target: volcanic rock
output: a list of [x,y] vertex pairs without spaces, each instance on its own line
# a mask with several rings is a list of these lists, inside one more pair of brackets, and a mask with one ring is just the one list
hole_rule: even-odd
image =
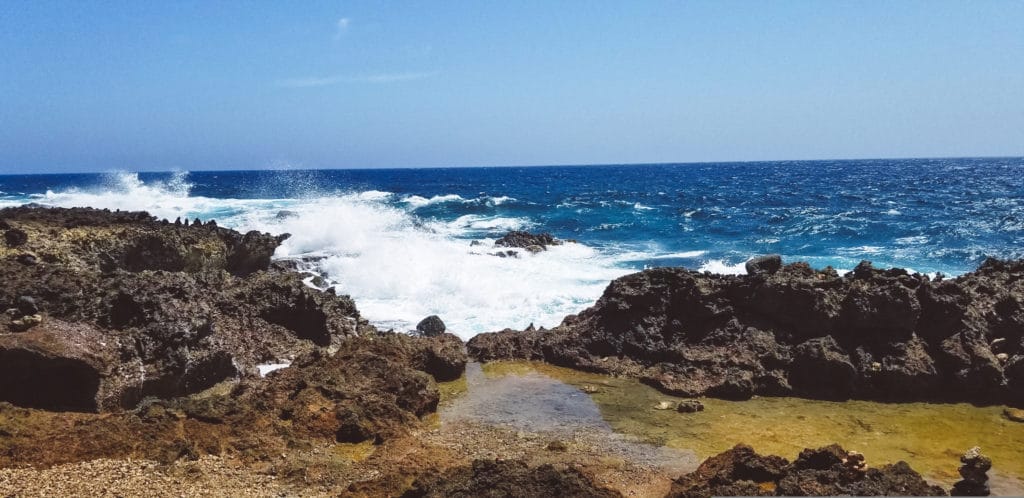
[[946,496],[945,491],[939,487],[930,485],[904,462],[863,470],[847,464],[850,453],[837,445],[802,452],[792,464],[780,457],[758,455],[750,446],[738,445],[732,449],[706,460],[693,472],[676,479],[667,497],[703,498],[713,496],[881,496],[885,495],[908,496]]
[[543,233],[535,234],[525,231],[512,231],[495,241],[494,245],[500,247],[515,247],[527,249],[531,252],[539,252],[537,249],[529,250],[533,246],[539,247],[542,250],[546,250],[547,246],[561,245],[562,241],[555,239],[550,233]]
[[444,333],[446,331],[446,327],[443,321],[436,315],[431,315],[420,321],[416,326],[416,330],[422,335],[429,337],[434,337]]
[[988,481],[987,471],[991,469],[992,465],[991,459],[981,454],[980,448],[974,447],[967,451],[960,459],[962,464],[959,469],[959,473],[963,479],[955,483],[950,495],[959,496],[988,496],[990,492]]
[[829,399],[857,399],[966,401],[1018,405],[1024,402],[1024,261],[1002,261],[989,259],[975,271],[953,279],[935,280],[899,269],[879,270],[866,261],[841,278],[833,269],[813,270],[805,263],[787,264],[776,272],[753,275],[715,275],[678,268],[655,268],[613,280],[595,305],[577,315],[567,316],[559,326],[548,331],[506,331],[476,335],[467,345],[471,356],[483,361],[510,359],[539,360],[582,370],[634,377],[667,393],[689,397],[710,396],[742,400],[754,395],[790,395]]
[[704,404],[697,400],[683,400],[676,405],[676,410],[681,413],[693,413],[697,412],[704,411]]
[[745,264],[745,269],[748,275],[752,275],[765,273],[766,274],[773,274],[782,268],[782,260],[781,255],[775,254],[770,255],[760,256],[748,260]]
[[[254,232],[244,236],[211,223],[188,226],[157,222],[147,214],[98,210],[18,207],[0,210],[0,217],[30,234],[26,245],[46,263],[26,266],[0,252],[0,302],[13,303],[19,316],[6,316],[8,329],[19,334],[0,335],[5,357],[16,358],[20,375],[9,371],[3,378],[20,378],[22,385],[0,391],[0,400],[37,408],[111,411],[132,408],[146,396],[173,397],[201,391],[223,380],[255,374],[255,365],[269,359],[331,346],[368,328],[349,298],[307,288],[297,273],[270,269],[269,257],[283,238]],[[48,380],[67,369],[91,372],[80,377],[91,386],[74,392]]]
[[403,494],[403,498],[427,498],[487,496],[514,498],[556,497],[591,498],[609,498],[622,496],[618,492],[598,486],[593,479],[580,471],[572,468],[560,470],[549,464],[533,468],[521,461],[475,460],[471,465],[455,468],[442,473],[420,477],[413,483],[412,488]]

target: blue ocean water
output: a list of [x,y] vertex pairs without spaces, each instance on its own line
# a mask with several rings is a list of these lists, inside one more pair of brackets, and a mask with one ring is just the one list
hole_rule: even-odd
[[[954,275],[973,270],[985,257],[1024,258],[1024,158],[981,158],[727,163],[559,167],[144,173],[0,176],[0,206],[35,202],[48,205],[145,209],[160,217],[215,218],[222,226],[293,233],[278,256],[323,255],[315,269],[337,284],[339,291],[353,295],[364,314],[381,325],[405,328],[427,314],[439,313],[453,330],[466,337],[483,331],[536,324],[550,326],[593,302],[612,278],[647,267],[672,265],[725,273],[743,273],[743,262],[756,253],[781,253],[787,261],[804,260],[817,267],[849,269],[865,258],[880,266],[899,266],[922,272]],[[488,256],[486,246],[469,246],[471,240],[491,241],[511,229],[542,231],[581,242],[513,260]]]

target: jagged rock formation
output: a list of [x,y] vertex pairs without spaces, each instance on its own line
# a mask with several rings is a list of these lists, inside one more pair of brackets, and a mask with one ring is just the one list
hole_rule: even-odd
[[0,403],[0,467],[15,465],[48,466],[97,458],[144,458],[164,462],[210,454],[235,456],[245,462],[260,462],[295,447],[307,447],[319,441],[329,443],[380,442],[405,434],[418,423],[419,418],[435,410],[440,396],[427,360],[435,340],[398,334],[372,332],[342,341],[333,355],[318,349],[297,357],[290,367],[273,372],[266,378],[246,378],[224,392],[168,399],[146,398],[135,410],[106,414],[41,411]]
[[738,445],[732,449],[704,461],[697,470],[676,480],[666,498],[703,498],[714,496],[942,496],[947,494],[942,488],[930,485],[904,462],[873,468],[861,468],[849,464],[850,453],[837,445],[816,449],[805,449],[792,464],[780,456],[761,456],[748,446]]
[[831,267],[817,272],[804,263],[789,264],[777,271],[739,276],[712,275],[679,268],[657,268],[613,280],[595,306],[568,318],[552,331],[506,331],[478,335],[467,344],[471,355],[483,361],[502,359],[533,359],[590,371],[634,376],[666,392],[686,396],[712,396],[741,399],[756,395],[792,395],[831,399],[862,398],[893,400],[963,400],[1017,404],[1024,402],[1024,261],[1009,262],[988,260],[975,272],[950,280],[936,279],[899,269],[877,270],[866,261],[842,278]]
[[[242,234],[199,221],[188,224],[160,222],[145,214],[88,209],[21,208],[0,209],[4,227],[25,232],[28,238],[15,249],[0,249],[0,306],[14,310],[0,318],[0,400],[22,406],[56,410],[111,411],[133,408],[145,397],[169,398],[201,391],[225,379],[258,376],[256,366],[324,348],[336,348],[348,338],[374,331],[360,316],[351,298],[306,287],[297,273],[271,263],[270,257],[283,238],[259,233]],[[460,340],[442,336],[420,360],[446,379],[459,374],[465,363]],[[25,311],[38,311],[39,323],[23,327],[26,316]],[[26,265],[24,255],[31,254],[34,262]]]
[[555,238],[550,233],[543,233],[535,234],[525,231],[511,231],[494,242],[495,247],[511,247],[524,248],[531,252],[537,252],[546,250],[548,246],[561,245],[563,242]]
[[407,492],[403,494],[403,498],[433,498],[489,496],[511,498],[563,497],[570,498],[611,498],[623,496],[618,492],[596,485],[590,477],[573,468],[560,470],[550,465],[531,467],[520,461],[477,460],[468,466],[454,468],[439,474],[435,473],[418,478]]

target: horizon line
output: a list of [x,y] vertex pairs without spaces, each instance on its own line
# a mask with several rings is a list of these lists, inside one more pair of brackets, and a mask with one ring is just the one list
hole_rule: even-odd
[[688,166],[722,164],[785,163],[872,161],[923,160],[1004,159],[1024,159],[1024,155],[994,155],[992,156],[944,156],[922,157],[907,156],[903,157],[838,158],[800,159],[742,160],[674,162],[599,163],[569,163],[557,164],[543,163],[529,164],[433,166],[344,167],[251,168],[205,169],[178,169],[154,170],[118,168],[96,171],[45,172],[34,173],[0,173],[0,177],[15,176],[48,176],[78,174],[87,175],[119,173],[201,173],[280,171],[376,171],[421,169],[426,170],[454,169],[551,168],[638,166]]

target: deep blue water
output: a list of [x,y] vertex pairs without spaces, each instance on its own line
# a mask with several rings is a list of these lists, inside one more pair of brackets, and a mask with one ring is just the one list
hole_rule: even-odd
[[[865,258],[880,266],[901,266],[924,272],[962,273],[974,269],[985,257],[1024,258],[1024,158],[774,162],[607,166],[304,171],[272,171],[10,176],[0,177],[0,203],[7,205],[31,201],[56,205],[89,205],[148,210],[160,216],[216,217],[223,225],[295,232],[291,253],[324,252],[368,264],[379,251],[407,277],[467,279],[466,288],[448,289],[457,294],[472,288],[471,281],[487,277],[462,274],[483,259],[457,260],[406,254],[391,243],[418,246],[421,252],[444,251],[433,244],[497,237],[511,227],[551,232],[559,237],[577,239],[593,253],[567,253],[534,260],[538,272],[576,271],[586,285],[567,292],[561,304],[524,303],[521,322],[551,310],[554,314],[586,304],[610,277],[647,266],[677,265],[721,271],[741,271],[742,262],[755,253],[782,253],[784,258],[849,269]],[[381,305],[383,314],[400,299],[425,299],[416,293],[401,295],[402,284],[362,282],[356,272],[340,263],[332,267],[342,289],[367,287],[364,299]],[[274,221],[281,209],[299,211],[298,222]],[[427,295],[447,291],[443,281],[422,288]],[[491,320],[466,318],[477,332]],[[485,254],[487,264],[476,271],[499,271]],[[402,268],[411,257],[418,267]],[[422,309],[444,310],[442,305]]]

